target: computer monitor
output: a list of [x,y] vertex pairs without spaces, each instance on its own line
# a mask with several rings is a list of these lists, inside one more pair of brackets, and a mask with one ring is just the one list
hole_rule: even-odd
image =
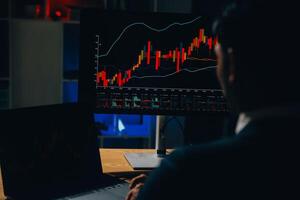
[[109,11],[103,11],[87,9],[82,11],[81,16],[80,70],[79,77],[79,102],[92,103],[96,113],[156,114],[161,115],[181,115],[207,113],[223,113],[227,111],[225,100],[216,78],[215,70],[216,66],[216,58],[214,52],[214,47],[218,42],[218,38],[213,36],[211,32],[211,21],[207,17],[183,14],[155,13],[140,13]]
[[[214,53],[214,47],[218,42],[218,38],[213,36],[211,32],[211,21],[207,17],[183,14],[157,13],[140,13],[92,10],[88,9],[81,12],[79,94],[79,102],[87,103],[92,105],[95,113],[149,114],[164,115],[197,115],[223,114],[227,112],[227,107],[216,77],[216,57]],[[156,127],[156,146],[158,154],[126,154],[125,157],[134,169],[150,169],[157,166],[165,152],[165,141],[162,129],[161,121],[158,117]]]

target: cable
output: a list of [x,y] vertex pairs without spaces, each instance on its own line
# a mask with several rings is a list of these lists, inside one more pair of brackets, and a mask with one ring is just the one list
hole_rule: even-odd
[[164,124],[160,130],[159,146],[157,150],[157,155],[160,157],[164,157],[166,154],[166,141],[165,130],[167,126],[168,126],[171,121],[175,120],[180,128],[180,129],[183,135],[184,131],[184,127],[178,119],[178,118],[173,116],[173,117],[170,118],[166,120]]
[[176,121],[183,135],[184,133],[184,127],[177,117],[172,116],[171,118],[170,118],[166,121],[161,129],[161,132],[164,133],[165,133],[165,130],[170,122],[174,120]]

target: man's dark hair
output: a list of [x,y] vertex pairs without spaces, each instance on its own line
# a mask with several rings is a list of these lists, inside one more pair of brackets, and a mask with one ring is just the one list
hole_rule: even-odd
[[[298,79],[297,69],[295,53],[293,48],[298,38],[296,31],[298,28],[293,23],[297,20],[291,14],[293,6],[289,1],[284,2],[256,0],[249,1],[237,1],[227,6],[223,13],[216,22],[214,26],[214,33],[218,36],[224,55],[229,48],[232,48],[236,64],[237,82],[235,90],[237,100],[241,111],[249,111],[269,106],[275,106],[299,102],[300,98],[300,92],[297,91],[300,86]],[[228,67],[226,63],[227,61],[225,56],[225,67]]]

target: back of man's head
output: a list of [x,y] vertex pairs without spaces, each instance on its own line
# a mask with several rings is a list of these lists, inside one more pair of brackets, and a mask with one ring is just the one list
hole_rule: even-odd
[[271,106],[278,106],[300,102],[300,92],[297,91],[298,87],[298,68],[296,60],[297,45],[298,41],[297,28],[295,23],[296,19],[293,15],[293,5],[287,1],[283,2],[269,1],[247,0],[249,1],[237,1],[228,5],[222,15],[215,25],[215,33],[219,36],[220,45],[224,54],[224,65],[229,71],[227,53],[230,48],[233,53],[236,78],[233,88],[229,88],[232,92],[239,111],[249,111]]

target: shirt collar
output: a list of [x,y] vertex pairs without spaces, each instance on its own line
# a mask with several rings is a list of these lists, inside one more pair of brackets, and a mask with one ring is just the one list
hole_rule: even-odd
[[236,127],[235,132],[236,136],[238,134],[251,122],[252,118],[248,115],[245,113],[241,113],[238,118],[237,124]]

